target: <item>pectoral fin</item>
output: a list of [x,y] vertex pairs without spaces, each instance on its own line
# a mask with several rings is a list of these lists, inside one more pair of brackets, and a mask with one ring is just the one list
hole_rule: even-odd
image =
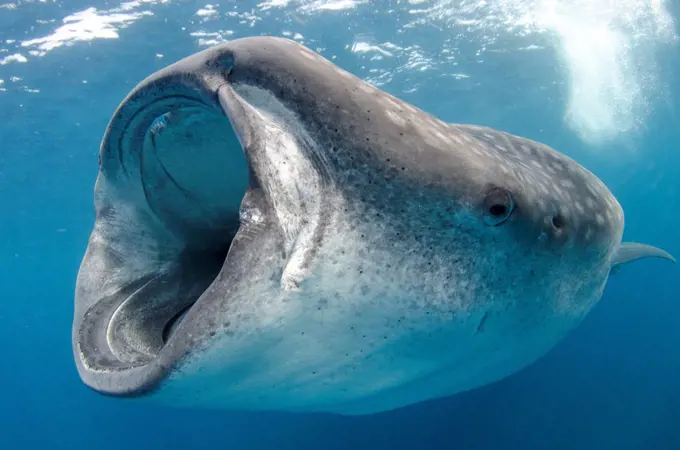
[[653,257],[666,259],[675,263],[676,259],[669,253],[659,248],[645,244],[633,242],[623,242],[621,244],[613,255],[611,262],[613,267],[626,263],[644,258]]

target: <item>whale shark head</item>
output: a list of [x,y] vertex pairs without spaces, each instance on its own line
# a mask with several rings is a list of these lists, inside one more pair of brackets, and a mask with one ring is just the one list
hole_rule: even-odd
[[195,54],[153,75],[138,85],[117,108],[102,140],[99,175],[95,187],[96,220],[77,279],[73,340],[74,358],[84,383],[103,394],[152,399],[169,404],[252,410],[321,411],[348,414],[374,413],[478,387],[514,373],[539,358],[575,327],[600,297],[613,265],[646,256],[672,257],[650,246],[621,243],[624,223],[622,209],[611,193],[595,176],[569,158],[540,143],[484,127],[446,123],[356,78],[296,42],[278,38],[243,38]]

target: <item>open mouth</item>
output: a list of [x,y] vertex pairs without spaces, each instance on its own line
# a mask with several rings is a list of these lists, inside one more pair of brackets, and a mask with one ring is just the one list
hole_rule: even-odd
[[[85,382],[98,391],[116,395],[137,395],[159,381],[167,367],[160,356],[173,350],[173,342],[182,338],[182,323],[201,296],[210,286],[223,268],[232,242],[239,228],[239,208],[249,183],[249,169],[243,151],[229,119],[205,89],[187,88],[185,83],[172,88],[189,90],[168,95],[158,88],[145,92],[139,102],[129,99],[120,107],[109,126],[102,146],[101,173],[97,188],[97,219],[79,275],[76,297],[76,319],[74,325],[74,349],[79,370]],[[121,377],[121,372],[133,372],[138,375]]]

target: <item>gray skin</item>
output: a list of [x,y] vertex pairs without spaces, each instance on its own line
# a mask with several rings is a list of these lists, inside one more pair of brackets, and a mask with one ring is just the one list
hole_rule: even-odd
[[604,184],[579,164],[543,144],[484,127],[446,123],[366,83],[293,41],[266,36],[237,40],[197,53],[152,75],[136,87],[116,110],[103,139],[95,193],[96,221],[77,280],[73,340],[74,358],[84,383],[103,394],[149,399],[169,404],[248,410],[322,411],[343,414],[374,413],[479,387],[515,373],[549,351],[599,300],[612,266],[646,256],[673,257],[649,245],[621,243],[624,221],[621,207]]

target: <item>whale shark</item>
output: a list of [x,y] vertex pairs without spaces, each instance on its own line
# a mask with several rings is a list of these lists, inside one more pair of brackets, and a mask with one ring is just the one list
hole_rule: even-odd
[[520,371],[553,349],[597,305],[613,267],[650,256],[675,261],[669,253],[650,245],[623,241],[623,209],[608,188],[592,173],[562,153],[538,142],[484,126],[447,123],[365,82],[295,41],[274,37],[246,37],[200,51],[147,77],[126,96],[113,114],[102,140],[94,196],[96,218],[77,277],[72,338],[74,360],[83,383],[101,394],[178,406],[257,411],[321,412],[348,415],[373,414],[478,388]]

